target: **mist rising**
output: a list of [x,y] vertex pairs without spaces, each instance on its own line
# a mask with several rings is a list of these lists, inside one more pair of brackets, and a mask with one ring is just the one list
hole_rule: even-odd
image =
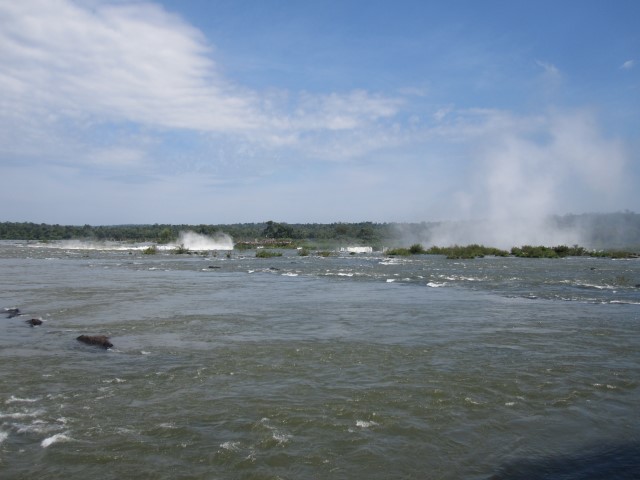
[[233,239],[230,235],[223,233],[218,233],[212,236],[205,235],[196,233],[192,231],[181,231],[177,243],[190,250],[198,251],[219,250],[233,250],[234,244]]
[[419,242],[425,246],[444,246],[478,244],[505,249],[526,245],[567,246],[578,245],[591,249],[620,249],[640,247],[640,214],[627,211],[618,213],[569,215],[557,216],[550,215],[542,218],[520,218],[500,221],[492,220],[482,220],[451,222],[436,222],[416,224],[396,224],[400,244],[407,245]]
[[445,245],[478,243],[503,248],[522,245],[586,245],[590,243],[589,226],[571,222],[559,223],[555,215],[574,212],[615,210],[614,205],[626,204],[634,187],[627,185],[623,172],[629,156],[618,139],[610,137],[599,123],[594,112],[579,110],[575,111],[550,111],[536,116],[520,117],[501,112],[477,112],[478,126],[470,133],[465,129],[467,137],[474,137],[466,154],[469,161],[467,170],[461,173],[460,185],[451,197],[444,214],[452,218],[471,220],[463,222],[448,222],[432,225],[422,239],[422,243]]

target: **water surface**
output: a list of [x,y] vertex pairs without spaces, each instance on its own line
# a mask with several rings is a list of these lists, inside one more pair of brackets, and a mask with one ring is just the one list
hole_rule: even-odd
[[[145,254],[129,245],[86,249],[53,243],[0,242],[0,308],[19,307],[25,316],[0,319],[0,478],[116,478],[361,479],[416,478],[461,479],[510,478],[636,478],[640,472],[640,287],[640,261],[574,258],[560,260],[499,258],[453,261],[435,255],[396,259],[374,254],[299,257],[294,250],[279,258],[258,259],[253,252],[207,252],[201,255]],[[108,334],[115,347],[107,351],[81,344],[74,339],[81,334]],[[31,328],[23,320],[42,317],[43,326]]]

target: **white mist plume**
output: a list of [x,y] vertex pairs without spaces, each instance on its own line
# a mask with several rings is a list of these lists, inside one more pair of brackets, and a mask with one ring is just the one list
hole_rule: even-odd
[[80,240],[77,239],[73,240],[65,240],[34,244],[30,244],[29,247],[34,248],[53,248],[67,250],[101,250],[105,251],[114,250],[116,251],[141,250],[146,247],[119,242],[111,241],[102,241]]
[[[470,184],[456,195],[458,217],[480,219],[472,222],[443,223],[430,229],[427,238],[422,238],[421,243],[443,245],[479,243],[504,248],[529,244],[541,245],[582,244],[582,231],[557,228],[550,216],[557,214],[585,211],[580,207],[597,197],[604,210],[623,189],[623,168],[626,162],[626,155],[619,141],[605,137],[590,112],[554,112],[536,117],[518,117],[500,112],[471,112],[475,115],[461,134],[470,138],[475,149]],[[482,119],[478,125],[477,116]]]
[[198,251],[217,250],[233,250],[234,246],[233,240],[231,236],[225,233],[220,232],[215,234],[214,237],[196,233],[192,231],[182,231],[179,235],[178,243],[190,250]]

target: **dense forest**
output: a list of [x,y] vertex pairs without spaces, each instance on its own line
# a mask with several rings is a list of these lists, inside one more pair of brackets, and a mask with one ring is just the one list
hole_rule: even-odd
[[369,222],[320,224],[291,224],[269,221],[261,223],[204,225],[180,225],[158,224],[149,225],[79,226],[40,224],[25,222],[8,222],[0,223],[0,240],[69,240],[74,239],[98,241],[123,241],[169,243],[178,239],[180,231],[192,231],[196,233],[211,236],[222,233],[230,235],[236,242],[257,241],[268,239],[346,241],[353,241],[368,245],[391,240],[395,236],[393,224],[382,224]]
[[[295,242],[308,241],[319,243],[346,242],[377,247],[397,244],[413,232],[426,244],[434,231],[446,223],[440,222],[398,223],[377,223],[369,222],[317,224],[293,224],[271,221],[261,223],[178,225],[161,224],[96,226],[86,225],[81,226],[41,224],[26,222],[0,222],[0,240],[37,240],[41,241],[60,240],[120,241],[170,243],[177,240],[181,231],[190,231],[210,236],[222,233],[230,235],[236,243],[282,240],[290,240]],[[623,248],[640,250],[640,215],[629,211],[619,213],[570,215],[549,217],[548,224],[559,230],[579,229],[582,233],[583,243],[590,248]]]

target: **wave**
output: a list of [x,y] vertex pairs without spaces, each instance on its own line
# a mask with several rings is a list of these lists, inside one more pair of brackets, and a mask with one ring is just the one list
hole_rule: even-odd
[[73,439],[70,437],[65,434],[67,433],[59,433],[45,439],[41,442],[41,447],[43,448],[47,448],[51,445],[55,443],[60,442],[72,441]]
[[378,423],[374,421],[357,420],[356,422],[356,426],[363,429],[372,427],[378,425]]
[[5,404],[17,403],[19,402],[28,403],[32,403],[36,402],[40,400],[40,398],[24,398],[16,397],[12,394],[11,397],[5,401]]
[[21,419],[37,417],[45,413],[45,410],[39,408],[38,410],[22,412],[6,413],[0,413],[0,419]]

